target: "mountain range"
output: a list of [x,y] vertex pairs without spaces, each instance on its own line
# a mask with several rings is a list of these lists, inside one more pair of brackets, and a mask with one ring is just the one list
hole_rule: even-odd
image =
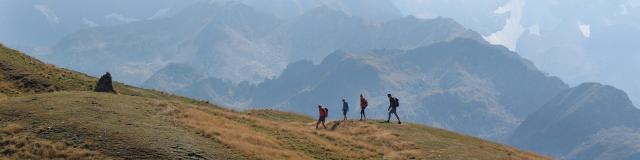
[[[408,15],[424,18],[448,17],[454,19],[466,27],[475,30],[487,38],[493,43],[505,45],[533,62],[542,70],[560,78],[572,86],[585,82],[596,81],[614,85],[626,91],[633,101],[640,101],[640,89],[635,81],[616,78],[614,77],[631,76],[639,59],[634,53],[638,50],[632,38],[638,35],[640,26],[637,19],[640,9],[637,0],[591,1],[568,0],[560,2],[552,0],[511,0],[489,1],[439,0],[398,0],[378,1],[371,3],[361,0],[338,1],[332,0],[273,0],[267,1],[245,0],[214,0],[220,3],[233,1],[246,4],[260,11],[275,15],[278,19],[289,20],[320,6],[326,6],[369,21],[379,22],[393,19]],[[183,10],[185,6],[204,1],[200,0],[161,0],[150,3],[122,0],[93,3],[80,0],[54,1],[39,0],[35,1],[16,1],[4,0],[0,10],[0,20],[9,24],[0,26],[0,39],[4,44],[23,51],[27,51],[32,55],[46,60],[45,55],[53,53],[52,46],[65,36],[80,30],[96,27],[110,27],[127,23],[169,17]],[[288,62],[270,75],[275,77]],[[616,65],[610,65],[610,61],[617,61]],[[136,68],[141,68],[144,64],[138,64]],[[144,80],[140,80],[135,84],[140,84]],[[254,79],[260,81],[263,77]]]
[[[54,47],[53,52],[46,60],[64,67],[71,68],[94,75],[107,70],[117,73],[123,81],[132,84],[141,84],[160,68],[172,63],[187,63],[206,76],[230,80],[235,82],[248,81],[254,83],[261,82],[264,78],[278,76],[288,63],[304,59],[309,59],[317,62],[336,49],[367,51],[374,48],[388,48],[409,49],[458,38],[483,39],[480,35],[465,28],[450,19],[442,18],[428,20],[411,17],[400,18],[382,22],[372,22],[360,17],[351,16],[340,10],[325,6],[317,7],[295,18],[284,20],[241,3],[206,3],[188,8],[174,16],[164,19],[143,21],[112,27],[97,27],[85,30],[69,35]],[[104,63],[95,66],[91,63],[93,59],[102,59]]]

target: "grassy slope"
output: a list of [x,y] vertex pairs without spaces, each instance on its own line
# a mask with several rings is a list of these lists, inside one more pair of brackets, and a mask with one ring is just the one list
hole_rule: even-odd
[[[85,74],[70,70],[58,68],[53,65],[46,64],[36,59],[12,49],[7,48],[0,44],[0,98],[8,96],[16,96],[57,91],[92,91],[96,82],[96,78]],[[136,88],[119,83],[115,83],[114,87],[120,94],[153,98],[167,99],[187,101],[194,103],[203,103],[197,101],[156,91]]]
[[0,107],[0,159],[78,158],[83,159],[247,159],[405,159],[413,158],[422,159],[546,159],[535,154],[519,151],[510,147],[447,131],[413,124],[400,125],[371,122],[348,121],[340,123],[332,122],[328,125],[334,126],[334,130],[315,130],[312,118],[296,114],[269,110],[256,110],[244,112],[238,112],[163,93],[130,87],[120,84],[115,85],[121,95],[89,92],[96,79],[76,72],[54,68],[12,50],[0,47]]

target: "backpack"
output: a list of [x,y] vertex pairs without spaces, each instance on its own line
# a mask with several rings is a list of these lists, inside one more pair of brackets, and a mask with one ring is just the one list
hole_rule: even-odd
[[397,107],[399,107],[400,106],[399,101],[399,99],[395,97],[394,98],[394,99],[393,103],[394,101],[394,106]]
[[325,118],[328,117],[329,112],[328,108],[324,108],[325,112]]
[[366,108],[368,105],[368,101],[366,99],[362,99],[362,106],[360,107]]

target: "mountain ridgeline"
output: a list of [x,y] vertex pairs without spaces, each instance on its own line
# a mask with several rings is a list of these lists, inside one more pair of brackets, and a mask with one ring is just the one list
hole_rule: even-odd
[[636,159],[640,158],[639,149],[636,144],[640,139],[640,122],[638,118],[640,114],[640,110],[635,107],[624,92],[611,86],[594,83],[587,83],[564,91],[547,103],[537,111],[529,116],[518,128],[507,142],[524,149],[533,150],[549,155],[569,159]]
[[[386,21],[368,21],[364,18],[351,15],[338,7],[318,6],[294,18],[283,19],[241,3],[203,3],[188,8],[168,18],[142,21],[116,26],[91,28],[69,35],[56,45],[53,52],[46,60],[59,65],[95,75],[107,70],[119,75],[122,80],[130,84],[141,84],[160,68],[172,63],[182,63],[189,64],[199,72],[206,76],[231,80],[235,82],[248,81],[253,83],[261,82],[264,78],[278,76],[288,63],[309,58],[317,63],[330,53],[338,49],[364,51],[376,48],[412,49],[438,42],[453,40],[460,37],[481,40],[482,36],[463,27],[451,19],[441,18],[426,20],[413,17],[396,18]],[[101,62],[92,62],[96,59],[101,59]]]

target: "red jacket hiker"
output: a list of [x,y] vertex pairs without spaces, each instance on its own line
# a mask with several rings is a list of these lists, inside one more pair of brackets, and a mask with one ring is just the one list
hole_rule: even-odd
[[316,124],[316,129],[318,129],[318,126],[321,122],[323,126],[326,130],[325,122],[325,118],[326,118],[328,114],[327,111],[329,110],[323,107],[321,106],[323,105],[319,105],[318,107],[319,111],[319,118]]
[[366,99],[362,96],[360,98],[360,105],[362,109],[365,109],[368,105],[368,103]]
[[360,102],[361,110],[360,114],[361,116],[360,120],[363,120],[363,118],[366,120],[365,110],[368,105],[368,101],[366,100],[362,94],[360,96]]
[[320,117],[326,117],[327,113],[326,115],[326,112],[324,108],[319,108],[319,111]]

